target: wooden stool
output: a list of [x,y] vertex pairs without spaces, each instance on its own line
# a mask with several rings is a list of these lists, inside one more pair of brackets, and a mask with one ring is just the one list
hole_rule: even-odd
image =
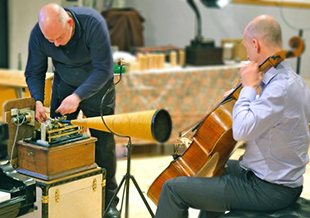
[[224,215],[222,215],[218,218],[276,218],[292,218],[296,217],[301,218],[309,218],[310,216],[310,200],[300,197],[297,201],[297,202],[292,205],[288,208],[277,211],[271,212],[265,212],[245,211],[237,210],[231,211]]

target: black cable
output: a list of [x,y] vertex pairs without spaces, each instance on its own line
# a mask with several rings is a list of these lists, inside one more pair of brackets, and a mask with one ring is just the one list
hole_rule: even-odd
[[21,117],[24,119],[20,120],[19,117],[20,113],[18,111],[17,118],[17,123],[12,122],[16,125],[15,135],[11,150],[10,161],[10,165],[13,167],[12,165],[13,155],[15,148],[15,143],[16,145],[17,138],[19,131],[19,127],[25,123],[26,119],[26,117],[25,116]]
[[120,76],[119,80],[115,83],[112,82],[111,86],[109,87],[103,96],[101,100],[100,107],[100,113],[101,119],[105,126],[108,130],[109,131],[114,135],[121,137],[129,138],[128,139],[129,143],[128,144],[130,143],[131,145],[131,137],[129,136],[120,135],[114,132],[109,128],[104,119],[103,112],[103,104],[107,95],[114,89],[117,84],[121,81],[122,77],[123,64],[118,65],[120,66]]
[[[302,30],[304,31],[308,31],[310,30],[310,26],[308,27],[303,28],[299,27],[296,27],[289,23],[285,17],[283,10],[284,7],[283,4],[280,6],[280,13],[282,18],[288,27],[289,27],[294,30],[298,31]],[[283,3],[283,0],[282,1]]]

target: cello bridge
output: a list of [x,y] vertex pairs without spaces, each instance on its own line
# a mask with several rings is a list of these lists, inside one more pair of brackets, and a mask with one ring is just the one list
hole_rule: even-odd
[[183,137],[179,139],[178,139],[176,143],[174,143],[174,152],[173,156],[176,157],[177,157],[184,151],[189,147],[192,142],[190,139]]

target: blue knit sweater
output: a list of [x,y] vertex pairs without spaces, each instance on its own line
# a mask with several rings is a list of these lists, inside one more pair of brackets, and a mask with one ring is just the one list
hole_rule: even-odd
[[29,42],[29,54],[25,74],[27,83],[32,97],[36,100],[44,102],[44,86],[45,76],[47,69],[48,57],[52,58],[54,73],[59,75],[62,81],[71,86],[76,88],[74,92],[83,100],[88,98],[95,94],[104,87],[107,82],[113,77],[113,60],[111,51],[109,34],[106,22],[100,13],[93,9],[84,7],[73,7],[64,9],[68,11],[73,15],[75,26],[74,35],[66,45],[57,47],[46,39],[42,33],[38,24],[38,22],[32,30]]

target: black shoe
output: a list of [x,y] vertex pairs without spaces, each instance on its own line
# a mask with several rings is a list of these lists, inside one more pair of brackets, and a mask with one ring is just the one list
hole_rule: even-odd
[[104,217],[109,218],[120,218],[121,216],[120,217],[120,213],[117,209],[116,206],[112,205],[111,205],[107,212],[106,216]]
[[121,214],[120,213],[117,209],[117,205],[119,201],[119,198],[116,196],[111,204],[110,207],[107,212],[105,218],[121,218]]

